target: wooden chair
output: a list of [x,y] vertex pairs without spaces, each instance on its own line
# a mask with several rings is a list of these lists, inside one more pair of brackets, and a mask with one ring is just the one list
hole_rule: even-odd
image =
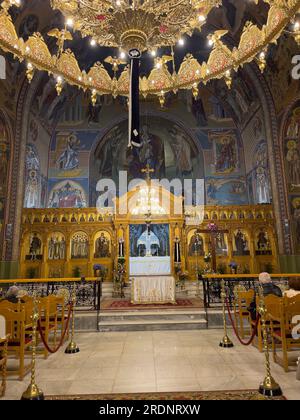
[[15,353],[19,358],[19,367],[17,372],[21,381],[24,377],[31,368],[31,363],[27,366],[25,366],[25,351],[33,344],[32,334],[30,334],[26,328],[26,317],[24,309],[18,310],[18,304],[12,304],[8,302],[8,303],[4,305],[0,304],[0,314],[5,318],[6,326],[6,331],[9,336],[8,343],[8,355],[11,353]]
[[234,313],[236,324],[238,328],[241,338],[245,338],[245,333],[244,322],[246,321],[248,323],[250,330],[251,324],[251,319],[250,314],[248,309],[250,305],[254,298],[255,294],[254,290],[251,289],[247,291],[244,287],[238,286],[234,291]]
[[7,364],[8,342],[9,336],[7,336],[3,338],[0,337],[0,371],[2,378],[0,385],[0,397],[2,397],[5,395],[6,387],[7,368]]
[[[57,326],[58,332],[60,329],[60,334],[62,338],[65,329],[68,318],[68,300],[66,300],[65,296],[61,295],[56,295],[55,298],[56,298],[57,312]],[[69,337],[69,327],[68,330],[66,334],[65,339],[66,341]],[[51,318],[51,323],[54,319],[55,318]]]
[[[40,323],[46,343],[50,344],[49,343],[50,339],[50,335],[53,334],[54,339],[53,341],[56,346],[57,321],[58,312],[56,296],[49,296],[40,299],[39,305],[40,309]],[[46,359],[49,353],[45,346],[43,352]]]
[[[267,312],[266,320],[266,324],[268,328],[278,328],[278,323],[274,320],[271,327],[271,319],[270,315],[273,313],[276,313],[276,308],[278,308],[283,299],[279,297],[274,295],[268,295],[264,297],[264,300]],[[253,344],[258,348],[258,349],[261,353],[263,350],[263,333],[262,329],[261,320],[259,320],[257,328],[257,345],[254,340]],[[258,314],[259,303],[260,305],[260,300],[259,296],[256,296],[256,305],[257,312]],[[255,327],[256,321],[251,320],[252,329],[253,328]]]
[[[270,317],[271,323],[272,340],[273,354],[274,361],[282,366],[287,373],[289,368],[288,352],[296,349],[300,350],[300,338],[294,337],[293,330],[296,324],[293,324],[294,319],[300,315],[300,295],[291,298],[284,297],[281,301],[277,308],[273,307],[268,316]],[[278,343],[282,351],[282,358],[278,357],[277,351]]]

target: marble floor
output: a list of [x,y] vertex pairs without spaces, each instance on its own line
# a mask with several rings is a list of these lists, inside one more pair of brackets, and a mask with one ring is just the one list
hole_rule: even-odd
[[[222,349],[218,345],[222,335],[222,330],[122,332],[104,333],[82,333],[75,336],[81,352],[73,355],[64,355],[64,349],[44,360],[40,355],[37,364],[37,383],[45,394],[59,395],[68,394],[153,392],[226,390],[249,389],[256,389],[264,376],[264,356],[254,347],[243,347],[234,340],[235,347],[231,349]],[[288,399],[300,399],[300,381],[296,380],[295,370],[285,373],[281,367],[272,363],[272,374],[280,385]],[[19,399],[29,383],[29,374],[23,382],[9,377],[5,399]]]

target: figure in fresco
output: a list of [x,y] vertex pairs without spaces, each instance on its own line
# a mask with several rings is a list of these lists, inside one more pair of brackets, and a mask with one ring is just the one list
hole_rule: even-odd
[[110,257],[109,241],[106,237],[104,233],[102,232],[100,236],[96,241],[96,247],[95,258],[106,258]]
[[193,114],[194,115],[197,122],[197,124],[199,127],[203,127],[207,126],[207,119],[203,103],[203,102],[199,95],[196,99],[193,96],[192,99],[192,105],[191,109]]
[[149,129],[148,125],[144,124],[141,131],[141,143],[142,145],[139,153],[139,157],[141,164],[145,167],[148,163],[155,171],[155,176],[160,177],[163,175],[164,167],[164,148],[162,140],[157,136],[151,133]]
[[41,253],[41,251],[42,243],[40,239],[37,235],[38,234],[34,233],[30,243],[30,248],[29,253],[31,257],[31,260],[36,260],[37,258]]
[[52,208],[83,208],[87,205],[84,193],[79,185],[76,188],[76,185],[71,183],[67,181],[66,184],[60,184],[63,185],[59,188],[54,188],[50,194],[49,207]]
[[189,145],[183,132],[179,130],[175,125],[170,132],[170,134],[173,140],[173,148],[175,152],[175,157],[177,165],[177,176],[182,176],[186,175],[191,174],[193,169],[192,165],[191,150],[190,145]]
[[40,206],[41,192],[41,181],[40,166],[40,162],[37,151],[34,145],[26,145],[26,173],[25,171],[26,182],[24,200],[24,208],[37,208]]
[[216,180],[212,179],[211,179],[208,184],[207,188],[207,192],[208,198],[210,198],[212,200],[216,200],[216,195],[218,190],[217,189],[217,184]]
[[40,187],[38,177],[38,172],[34,170],[31,170],[28,175],[26,182],[24,205],[25,208],[37,208],[39,207]]
[[73,170],[78,168],[79,166],[79,158],[78,160],[80,145],[80,141],[74,133],[67,138],[66,143],[66,147],[57,160],[56,163],[59,169],[66,170]]
[[289,138],[298,138],[298,137],[300,133],[300,106],[293,111],[293,114],[288,126],[286,136]]
[[219,173],[229,172],[233,171],[236,167],[236,159],[235,140],[232,135],[228,135],[224,134],[224,136],[217,142],[216,147],[217,151],[216,172]]
[[270,195],[270,191],[268,179],[266,174],[266,170],[262,167],[258,167],[256,171],[256,186],[257,202],[260,204],[264,204],[269,203],[271,202]]
[[117,126],[112,129],[108,135],[106,140],[105,145],[101,150],[101,154],[96,157],[100,160],[99,170],[99,174],[100,178],[111,177],[115,180],[116,172],[113,167],[117,166],[116,163],[118,159],[119,146],[122,139],[122,133],[119,126]]
[[26,148],[26,168],[29,172],[29,170],[34,170],[38,171],[40,168],[40,163],[39,158],[36,151],[35,146],[31,145],[27,145]]
[[292,140],[291,140],[287,142],[287,146],[288,150],[286,157],[287,163],[288,163],[289,177],[290,184],[293,186],[300,186],[300,155],[297,142]]
[[209,97],[209,101],[212,107],[212,115],[209,117],[217,120],[221,120],[226,118],[226,112],[218,98],[214,96]]
[[195,232],[192,236],[190,240],[189,247],[189,256],[195,256],[195,255],[199,256],[203,256],[204,254],[204,244],[202,236]]

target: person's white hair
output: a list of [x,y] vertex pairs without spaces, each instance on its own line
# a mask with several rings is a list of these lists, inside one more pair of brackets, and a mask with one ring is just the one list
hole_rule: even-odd
[[268,283],[272,282],[272,280],[270,274],[266,272],[263,272],[259,274],[259,282],[262,283]]
[[8,297],[13,296],[17,297],[18,296],[19,288],[16,286],[11,286],[8,290],[6,296]]

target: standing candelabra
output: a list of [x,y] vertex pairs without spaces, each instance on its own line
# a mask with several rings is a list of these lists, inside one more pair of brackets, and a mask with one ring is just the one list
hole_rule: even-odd
[[33,342],[32,347],[32,353],[31,376],[31,381],[26,391],[22,395],[21,400],[44,400],[44,394],[39,388],[36,383],[36,358],[37,336],[37,326],[39,318],[39,310],[38,305],[39,305],[37,297],[34,291],[33,298],[33,303],[32,326],[32,338]]
[[234,347],[233,343],[232,342],[228,336],[227,332],[226,313],[225,309],[226,301],[226,295],[225,282],[222,278],[221,285],[221,293],[223,312],[223,322],[224,332],[224,336],[219,346],[225,348],[230,348]]
[[265,357],[265,362],[266,376],[263,381],[259,388],[259,392],[263,395],[268,397],[281,396],[282,395],[282,391],[280,387],[272,376],[271,371],[269,354],[268,331],[266,321],[267,310],[265,304],[263,290],[261,286],[259,289],[259,305],[258,310],[261,317],[261,321],[263,336],[264,353]]
[[75,332],[75,315],[76,295],[76,284],[75,281],[73,285],[72,296],[72,323],[71,338],[70,342],[67,347],[65,351],[66,354],[74,354],[80,352],[80,350],[74,340]]

